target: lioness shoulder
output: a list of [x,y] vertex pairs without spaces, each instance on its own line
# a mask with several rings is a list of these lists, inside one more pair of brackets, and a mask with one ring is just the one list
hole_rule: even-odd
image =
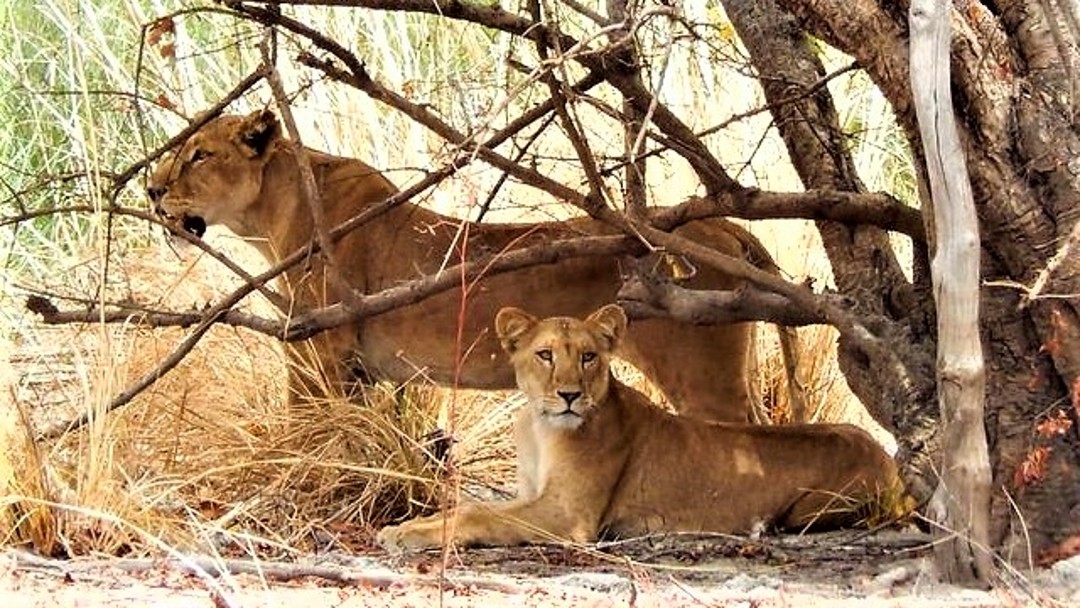
[[611,377],[610,361],[626,331],[626,316],[618,306],[606,305],[583,320],[569,317],[537,318],[517,308],[503,308],[496,317],[496,332],[513,365],[519,387],[528,399],[518,417],[515,437],[519,453],[520,496],[511,502],[467,504],[447,515],[456,520],[444,528],[440,514],[383,529],[379,542],[392,549],[413,549],[440,545],[444,529],[451,530],[457,543],[499,545],[562,539],[593,541],[602,533],[623,536],[660,532],[747,532],[763,526],[780,528],[827,527],[855,523],[861,507],[898,486],[895,464],[866,433],[849,425],[762,426],[705,422],[662,412],[638,392]]

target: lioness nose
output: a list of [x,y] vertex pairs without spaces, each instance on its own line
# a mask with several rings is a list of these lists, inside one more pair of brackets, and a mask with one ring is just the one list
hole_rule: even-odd
[[571,392],[572,391],[557,391],[557,395],[565,401],[567,407],[569,407],[583,394],[579,391]]
[[164,187],[148,187],[147,190],[147,194],[152,202],[159,202],[162,197],[164,196],[168,189]]

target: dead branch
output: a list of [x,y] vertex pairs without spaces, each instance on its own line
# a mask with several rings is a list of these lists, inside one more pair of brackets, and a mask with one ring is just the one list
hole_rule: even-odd
[[[907,207],[887,194],[821,190],[810,193],[787,194],[765,192],[740,187],[717,192],[711,199],[717,207],[703,215],[692,215],[696,218],[720,215],[750,219],[788,218],[825,219],[855,224],[868,224],[903,233],[920,242],[925,240],[923,224],[918,210]],[[310,39],[318,46],[332,53],[347,66],[354,66],[351,73],[306,53],[299,55],[299,63],[320,70],[331,78],[354,87],[400,111],[449,141],[464,148],[474,145],[471,138],[459,133],[428,110],[391,91],[370,78],[363,66],[351,53],[306,26],[276,15],[266,14],[264,19],[279,18],[283,26]],[[476,150],[483,160],[526,183],[587,211],[583,195],[493,152],[492,149],[542,116],[554,111],[556,99],[550,99],[510,123]],[[602,79],[604,70],[596,69],[569,90],[578,93],[589,89]],[[708,205],[702,201],[695,205]]]
[[911,34],[910,63],[928,68],[911,72],[911,85],[931,190],[936,249],[932,265],[933,288],[937,310],[938,349],[938,397],[942,430],[941,478],[929,505],[930,516],[936,524],[935,557],[948,582],[988,586],[992,572],[989,526],[992,483],[984,414],[986,380],[979,326],[979,303],[980,241],[978,220],[967,167],[961,146],[951,93],[950,60],[950,5],[926,0],[915,0],[908,9]]
[[[558,199],[583,208],[585,197],[578,192],[536,171],[523,166],[495,152],[489,142],[479,143],[472,138],[459,132],[427,109],[411,102],[372,79],[361,65],[360,72],[349,73],[337,68],[333,64],[305,54],[300,57],[301,64],[319,68],[331,78],[354,87],[376,100],[401,111],[448,141],[477,156],[486,162],[526,184],[548,193]],[[514,133],[505,127],[500,132],[506,134],[497,139],[499,143]],[[514,128],[519,130],[529,123],[512,123]]]
[[840,190],[816,189],[803,192],[778,192],[750,189],[737,193],[724,193],[711,197],[694,197],[681,205],[671,208],[669,214],[689,218],[724,216],[745,219],[795,219],[829,220],[854,225],[870,225],[907,235],[918,243],[925,243],[925,230],[918,210],[905,205],[887,193],[863,193]]
[[[907,207],[886,194],[867,194],[844,192],[822,192],[820,200],[811,195],[789,199],[784,195],[774,195],[740,187],[717,191],[715,199],[730,201],[714,213],[749,219],[796,217],[811,219],[828,219],[851,223],[866,223],[904,233],[919,241],[923,240],[923,226],[918,211]],[[372,97],[402,112],[450,142],[463,147],[472,145],[472,139],[456,131],[428,110],[411,102],[373,80],[352,53],[303,24],[272,11],[264,11],[246,5],[243,12],[263,23],[279,25],[309,39],[317,46],[331,53],[351,69],[351,73],[306,53],[297,58],[300,63],[320,70],[333,79],[355,87]],[[486,146],[477,146],[476,152],[485,161],[526,183],[588,211],[585,199],[581,194],[497,154],[492,149],[525,126],[554,109],[557,100],[550,99],[502,129],[499,136],[490,138]],[[571,90],[582,91],[592,86],[607,74],[601,66],[596,69]],[[642,109],[647,112],[655,110],[655,104],[651,103]]]
[[[471,22],[492,29],[509,33],[531,41],[546,40],[558,49],[582,49],[582,43],[570,36],[552,29],[547,25],[509,12],[496,5],[491,6],[461,2],[445,5],[424,0],[291,0],[268,2],[264,0],[244,3],[234,1],[225,2],[227,7],[267,25],[279,25],[301,35],[308,36],[313,30],[288,18],[267,10],[256,8],[253,4],[343,6],[360,7],[392,11],[425,13],[447,18]],[[644,115],[651,115],[652,122],[673,141],[672,149],[686,159],[710,194],[738,191],[744,189],[724,169],[722,165],[689,127],[664,105],[655,102],[654,97],[643,85],[620,71],[609,55],[611,48],[598,51],[572,53],[572,59],[587,69],[600,74]],[[356,74],[363,66],[353,65],[349,68]]]
[[188,336],[163,360],[156,367],[145,374],[112,399],[100,412],[85,412],[72,421],[56,425],[43,432],[41,436],[48,439],[54,439],[84,426],[96,415],[103,415],[127,404],[136,396],[178,365],[186,357],[218,319],[237,304],[240,300],[257,287],[249,283],[246,289],[237,291],[207,309]]
[[[438,274],[413,280],[375,294],[360,294],[353,308],[336,305],[302,313],[285,323],[233,310],[216,313],[211,309],[176,312],[149,310],[126,303],[114,303],[106,311],[90,306],[81,310],[61,311],[48,301],[40,298],[27,303],[48,324],[103,321],[112,323],[137,321],[155,327],[196,325],[214,314],[217,322],[237,327],[243,327],[287,341],[305,340],[319,332],[416,302],[440,292],[461,286],[459,277],[463,275],[469,279],[507,272],[538,264],[553,263],[566,258],[593,255],[616,255],[642,252],[633,238],[622,236],[604,236],[560,240],[519,250],[479,258],[469,263],[451,267]],[[752,285],[734,292],[698,292],[647,279],[639,274],[638,283],[630,282],[622,297],[631,302],[642,317],[655,316],[658,309],[666,309],[674,318],[693,323],[716,323],[758,320],[793,325],[802,325],[827,322],[827,317],[813,309],[796,307],[775,288],[766,292]],[[724,270],[749,267],[752,271],[737,270],[740,276],[753,282],[765,277],[768,284],[790,285],[781,279],[732,258],[733,266]],[[249,280],[231,299],[242,298],[251,286],[258,286],[276,275],[276,268]],[[834,296],[815,296],[832,302],[833,306],[842,306],[842,300]],[[659,224],[667,226],[673,221],[662,215]],[[339,228],[332,233],[333,238],[344,232]]]
[[[598,208],[604,206],[606,200],[603,180],[588,142],[579,129],[574,116],[570,110],[567,98],[562,87],[562,83],[556,76],[553,69],[545,69],[540,74],[540,79],[547,86],[561,125],[576,153],[589,184],[589,192],[584,201],[584,211],[595,218]],[[565,59],[556,39],[550,41],[539,35],[534,41],[541,63],[558,67],[562,65]],[[542,22],[539,0],[532,0],[527,4],[533,20],[538,23]],[[555,51],[560,57],[552,58],[550,50]]]
[[1044,293],[1053,276],[1064,266],[1065,272],[1059,273],[1071,278],[1080,273],[1075,261],[1077,257],[1075,252],[1080,245],[1080,222],[1075,222],[1071,231],[1045,265],[1038,273],[1030,288],[1023,288],[1025,294],[1020,307],[1027,307],[1034,301],[1042,298],[1055,297],[1062,297],[1062,294],[1048,294]]
[[[522,593],[523,588],[513,583],[494,580],[486,577],[469,575],[452,576],[399,574],[385,570],[366,572],[354,567],[330,564],[305,564],[262,560],[228,559],[212,556],[187,555],[165,559],[125,558],[109,560],[106,566],[130,573],[158,572],[164,569],[200,576],[222,577],[228,575],[249,575],[276,582],[288,582],[308,578],[317,578],[340,584],[366,586],[381,589],[403,585],[416,584],[483,589],[514,594]],[[26,551],[17,550],[12,552],[15,558],[16,568],[55,571],[65,576],[77,575],[81,561],[63,561],[44,558]]]
[[[689,324],[706,325],[758,321],[766,321],[789,326],[801,326],[825,323],[824,317],[794,305],[789,299],[781,295],[765,291],[752,285],[747,285],[733,291],[704,291],[685,288],[645,273],[636,272],[624,279],[624,283],[617,296],[618,301],[627,311],[632,318],[672,318]],[[830,299],[839,307],[842,303],[840,296],[817,296]]]
[[[40,294],[34,294],[27,297],[26,306],[27,310],[40,315],[43,323],[47,325],[60,325],[78,323],[134,324],[156,328],[173,327],[185,328],[193,326],[205,320],[207,314],[201,310],[175,311],[153,310],[140,306],[119,302],[106,304],[104,308],[98,306],[96,302],[87,300],[83,308],[72,310],[62,310],[47,296]],[[230,310],[218,316],[216,322],[226,326],[246,328],[269,336],[282,337],[284,325],[282,321],[236,310]]]
[[343,277],[340,263],[331,244],[321,193],[316,182],[309,155],[293,116],[290,103],[274,61],[270,47],[270,34],[269,32],[260,45],[266,78],[277,104],[281,119],[289,135],[290,143],[297,162],[300,176],[300,195],[311,213],[315,240],[319,245],[329,279],[330,286],[334,293],[348,301],[351,297],[353,291]]
[[838,307],[833,303],[814,295],[808,288],[788,282],[779,277],[677,235],[663,232],[636,220],[633,225],[645,239],[668,251],[689,257],[697,261],[711,266],[733,277],[749,281],[758,287],[787,298],[795,305],[810,314],[819,315],[829,324],[837,328],[843,338],[869,358],[872,366],[894,379],[900,393],[901,403],[912,403],[921,392],[917,377],[885,341],[869,330],[862,320],[846,310]]
[[[645,217],[648,204],[646,184],[647,162],[648,157],[643,154],[645,139],[649,131],[647,127],[649,114],[642,113],[627,100],[622,101],[622,112],[625,118],[620,121],[624,126],[623,133],[623,143],[625,159],[624,182],[624,208],[627,214],[636,217]],[[608,35],[613,47],[632,37],[632,30],[629,26],[629,13],[626,0],[609,0],[607,6],[610,20],[623,24],[617,30]],[[633,45],[621,44],[621,51],[616,59],[624,70],[630,71],[633,77],[641,81],[641,61],[637,50]],[[670,56],[671,45],[666,45],[665,64]]]
[[[124,303],[113,303],[105,311],[93,305],[83,309],[62,311],[46,298],[32,297],[26,305],[30,310],[41,315],[46,324],[85,322],[127,323],[134,321],[154,327],[189,327],[209,320],[236,327],[243,327],[289,342],[307,339],[326,329],[336,327],[418,302],[437,293],[460,287],[463,276],[467,281],[541,264],[551,264],[567,258],[587,256],[607,256],[641,253],[641,247],[634,238],[623,236],[602,236],[559,240],[531,247],[478,258],[470,262],[450,267],[438,274],[425,276],[373,294],[359,294],[351,306],[340,304],[303,312],[287,320],[272,320],[234,310],[217,312],[213,309],[176,312],[154,311]],[[824,318],[794,307],[782,296],[750,287],[731,292],[698,292],[664,284],[639,273],[640,284],[630,282],[623,297],[635,303],[642,318],[659,315],[658,308],[671,307],[669,313],[678,319],[693,323],[706,324],[745,321],[767,321],[798,325],[824,322]],[[254,282],[266,280],[261,274]]]
[[[339,304],[304,312],[287,320],[273,320],[235,310],[218,312],[213,308],[183,311],[160,311],[121,302],[108,304],[104,310],[88,300],[84,309],[62,311],[49,299],[39,295],[31,296],[27,302],[27,309],[41,315],[45,324],[90,323],[96,322],[123,323],[135,322],[154,327],[187,327],[201,323],[214,316],[215,322],[249,329],[289,342],[305,340],[324,330],[360,320],[417,302],[438,293],[461,286],[462,276],[469,280],[541,264],[555,263],[563,259],[594,255],[605,256],[633,253],[636,242],[624,236],[603,236],[560,240],[531,247],[478,258],[470,262],[449,267],[441,272],[405,282],[374,294],[359,294],[352,306]],[[248,293],[246,284],[231,295],[228,300],[243,298],[236,293]],[[266,280],[268,272],[251,279],[256,284]]]

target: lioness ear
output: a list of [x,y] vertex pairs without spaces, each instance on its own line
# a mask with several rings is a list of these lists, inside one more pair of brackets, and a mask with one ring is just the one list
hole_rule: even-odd
[[279,136],[280,129],[277,117],[270,110],[262,110],[251,113],[244,118],[237,131],[237,142],[249,152],[249,157],[254,158],[262,155],[274,139]]
[[520,309],[512,307],[507,307],[500,310],[496,315],[495,324],[496,333],[504,350],[511,355],[517,351],[519,339],[537,323],[537,318]]
[[608,340],[608,350],[615,350],[620,343],[625,332],[628,322],[626,315],[622,308],[615,304],[610,304],[601,308],[586,318],[586,322],[592,324],[598,328],[603,336]]

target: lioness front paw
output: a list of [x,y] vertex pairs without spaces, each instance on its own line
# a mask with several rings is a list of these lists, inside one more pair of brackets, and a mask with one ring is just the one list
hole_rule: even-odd
[[441,534],[437,531],[427,530],[424,525],[411,522],[407,522],[399,525],[385,526],[377,535],[376,542],[382,547],[388,551],[396,553],[432,548],[441,546]]

